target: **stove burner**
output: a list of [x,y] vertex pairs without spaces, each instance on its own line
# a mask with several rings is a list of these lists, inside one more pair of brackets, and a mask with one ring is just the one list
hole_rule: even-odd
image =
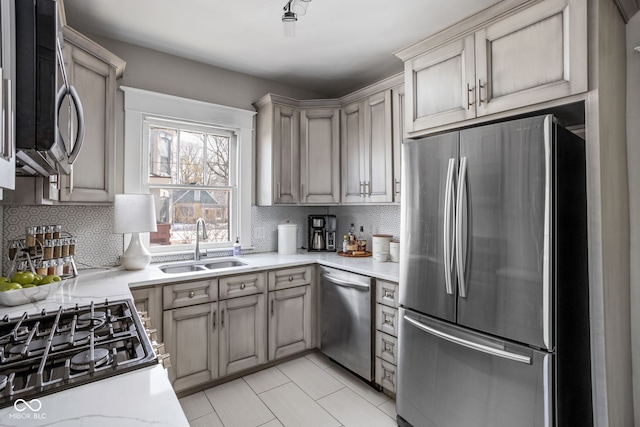
[[90,332],[88,331],[77,331],[74,335],[74,345],[82,345],[90,342]]
[[[70,361],[70,369],[77,371],[84,371],[90,369],[91,355],[90,349],[74,355]],[[109,350],[104,348],[94,348],[94,365],[96,368],[105,364],[109,359]]]
[[[44,351],[47,341],[46,339],[36,339],[38,340],[33,340],[29,343],[27,352],[31,353],[35,353],[40,351]],[[68,344],[69,339],[69,335],[65,334],[54,336],[52,340],[52,346],[55,347],[66,344]],[[22,353],[23,349],[25,348],[25,344],[22,344],[12,347],[9,351],[10,354],[18,354]]]
[[79,329],[83,329],[89,327],[94,329],[103,326],[106,322],[106,313],[102,311],[94,311],[93,317],[91,311],[78,316],[77,326]]
[[0,375],[0,390],[3,390],[6,386],[8,380],[8,376],[4,375]]

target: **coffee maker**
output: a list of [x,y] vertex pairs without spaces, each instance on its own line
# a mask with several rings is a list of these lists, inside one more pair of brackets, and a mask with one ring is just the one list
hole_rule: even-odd
[[335,215],[308,215],[308,251],[336,251],[336,237],[337,221]]

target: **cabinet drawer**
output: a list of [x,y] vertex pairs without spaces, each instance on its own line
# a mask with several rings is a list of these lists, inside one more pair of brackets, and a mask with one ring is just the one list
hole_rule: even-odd
[[398,310],[381,304],[376,304],[376,329],[380,331],[391,335],[397,338],[398,322]]
[[305,266],[303,267],[291,268],[273,271],[269,272],[269,291],[284,289],[303,285],[312,284],[312,277],[314,270],[314,266]]
[[396,391],[396,381],[397,369],[396,365],[387,362],[376,356],[375,364],[376,362],[375,371],[375,380],[377,384],[381,386],[386,390],[395,393]]
[[257,273],[255,274],[246,274],[221,278],[219,279],[220,299],[225,299],[262,293],[265,287],[265,273]]
[[376,282],[376,301],[381,304],[396,308],[398,307],[398,290],[399,288],[397,283],[380,280],[378,279]]
[[375,339],[376,339],[375,346],[375,355],[380,358],[392,364],[397,365],[397,338],[385,333],[376,330]]
[[163,288],[163,308],[164,310],[217,301],[217,279],[212,280],[199,281],[180,283],[172,285],[165,285]]

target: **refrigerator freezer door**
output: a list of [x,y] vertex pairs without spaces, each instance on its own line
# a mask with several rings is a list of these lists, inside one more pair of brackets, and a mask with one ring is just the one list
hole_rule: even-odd
[[466,164],[466,173],[460,172],[461,184],[458,191],[458,196],[457,220],[463,219],[461,226],[456,228],[457,242],[461,241],[466,247],[457,246],[458,253],[457,262],[463,262],[464,280],[460,280],[461,291],[458,302],[457,323],[476,330],[541,348],[554,349],[551,334],[551,315],[550,246],[552,170],[551,163],[551,116],[541,116],[465,130],[460,133],[460,160]]
[[494,339],[400,308],[398,387],[396,399],[397,415],[405,422],[415,427],[456,427],[463,426],[486,427],[504,426],[515,427],[544,427],[553,425],[552,379],[554,355]]
[[455,132],[416,140],[408,140],[403,143],[403,181],[404,185],[401,207],[401,231],[400,280],[399,303],[418,311],[451,321],[455,321],[455,270],[453,266],[453,247],[455,185],[457,174],[457,152],[459,133]]

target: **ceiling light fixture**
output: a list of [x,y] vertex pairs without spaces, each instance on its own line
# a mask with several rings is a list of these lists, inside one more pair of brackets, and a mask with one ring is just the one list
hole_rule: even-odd
[[285,5],[283,9],[284,13],[282,17],[282,21],[284,25],[284,33],[285,37],[295,37],[296,34],[295,27],[298,15],[302,16],[306,14],[307,9],[308,5],[311,0],[289,0]]

